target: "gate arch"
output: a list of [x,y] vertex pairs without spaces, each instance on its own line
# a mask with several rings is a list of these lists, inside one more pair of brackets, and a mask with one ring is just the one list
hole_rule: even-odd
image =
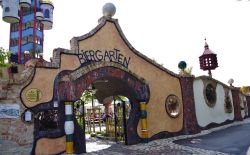
[[[63,94],[65,95],[60,95],[60,99],[65,100],[76,100],[80,98],[81,94],[87,87],[88,86],[95,81],[104,78],[113,78],[121,81],[122,82],[126,83],[129,88],[133,91],[136,96],[137,101],[138,100],[142,100],[147,101],[149,100],[149,93],[150,93],[148,85],[142,80],[135,76],[135,74],[132,74],[120,68],[115,67],[111,66],[103,66],[105,67],[96,68],[82,75],[78,78],[76,78],[72,77],[72,76],[74,72],[66,71],[61,72],[58,76],[58,88],[59,94]],[[62,87],[68,88],[66,89],[62,89]],[[78,73],[78,70],[74,71]],[[72,79],[74,80],[69,80]]]
[[[92,83],[98,80],[107,79],[111,80],[115,80],[121,83],[121,84],[124,89],[113,93],[108,95],[122,95],[126,96],[130,99],[132,107],[129,119],[127,123],[127,133],[125,138],[126,140],[126,144],[135,144],[141,142],[142,139],[139,136],[137,132],[137,128],[140,118],[140,101],[148,102],[150,95],[149,87],[144,81],[138,78],[135,74],[129,73],[129,71],[117,67],[111,66],[98,66],[100,67],[90,69],[87,73],[85,73],[80,76],[74,77],[75,73],[80,72],[78,71],[85,68],[83,67],[78,69],[74,71],[63,71],[59,74],[57,79],[58,81],[55,87],[55,92],[58,92],[58,98],[62,105],[64,101],[74,101],[78,100],[86,88]],[[77,144],[78,141],[82,145],[80,141],[85,140],[84,135],[78,133],[85,132],[79,127],[75,118],[73,119],[75,126],[75,133],[74,140]],[[59,113],[64,116],[64,108],[62,107]],[[109,96],[105,96],[99,97],[100,101]],[[75,147],[80,147],[80,145],[76,145]],[[82,148],[74,148],[78,150]]]

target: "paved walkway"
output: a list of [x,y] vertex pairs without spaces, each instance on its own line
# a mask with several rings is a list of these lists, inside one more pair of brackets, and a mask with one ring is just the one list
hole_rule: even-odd
[[[87,151],[86,155],[143,155],[147,154],[152,155],[206,155],[227,155],[227,153],[220,152],[211,150],[208,150],[177,144],[173,142],[177,140],[192,138],[193,139],[198,139],[199,136],[210,134],[212,132],[221,130],[227,128],[231,126],[236,126],[244,124],[250,125],[250,119],[248,118],[241,122],[235,122],[231,124],[220,127],[202,131],[201,133],[194,135],[183,135],[166,139],[155,140],[145,144],[140,144],[128,146],[120,144],[117,144],[113,142],[101,140],[96,138],[87,138]],[[0,141],[0,155],[26,155],[30,153],[31,147],[29,146],[19,147],[9,141]]]
[[[147,154],[154,155],[194,155],[192,154],[199,155],[228,155],[228,153],[221,152],[212,150],[201,149],[201,148],[187,146],[174,143],[174,141],[191,138],[196,139],[201,136],[210,134],[213,132],[222,130],[233,126],[246,125],[250,125],[250,119],[248,118],[241,122],[234,122],[234,123],[219,127],[207,130],[203,130],[201,133],[193,135],[183,135],[166,139],[155,140],[145,144],[139,144],[130,146],[115,144],[114,142],[110,142],[99,140],[95,141],[97,140],[94,138],[90,138],[88,139],[87,148],[88,155],[143,155]],[[101,146],[100,148],[97,146]]]
[[201,136],[195,138],[191,138],[182,140],[174,141],[174,142],[178,144],[192,147],[201,148],[209,150],[213,150],[228,153],[230,154],[245,155],[250,145],[250,124],[245,124],[243,125],[233,126],[226,129],[214,132],[207,135]]

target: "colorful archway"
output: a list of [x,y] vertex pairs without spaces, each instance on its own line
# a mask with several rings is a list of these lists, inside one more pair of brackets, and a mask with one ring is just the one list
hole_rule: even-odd
[[140,101],[149,101],[149,90],[148,85],[131,74],[119,68],[114,67],[110,66],[105,67],[97,68],[85,74],[78,78],[73,81],[68,81],[66,77],[71,76],[73,72],[66,71],[60,73],[58,77],[60,81],[56,87],[59,95],[60,101],[75,101],[79,99],[82,93],[90,84],[97,80],[106,79],[112,80],[121,83],[115,86],[119,88],[114,91],[110,91],[112,92],[104,94],[102,93],[96,96],[102,101],[105,97],[119,95],[123,95],[129,97],[132,102],[132,108],[129,121],[127,124],[127,130],[128,128],[126,139],[127,144],[134,144],[140,142],[141,140],[137,133],[137,127],[139,122],[140,116]]

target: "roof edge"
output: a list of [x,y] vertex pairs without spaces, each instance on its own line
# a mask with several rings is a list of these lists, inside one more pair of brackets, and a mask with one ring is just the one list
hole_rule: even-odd
[[86,39],[93,36],[96,33],[107,23],[105,22],[110,22],[114,23],[121,37],[125,43],[129,48],[132,52],[133,52],[138,56],[142,58],[146,61],[158,68],[167,73],[175,77],[179,78],[184,77],[188,77],[186,76],[180,75],[173,72],[162,66],[156,62],[149,58],[145,55],[136,50],[130,43],[125,36],[118,22],[118,19],[114,19],[110,17],[103,16],[98,20],[99,24],[93,29],[88,33],[81,36],[75,37],[74,37],[70,40],[77,40],[78,42]]

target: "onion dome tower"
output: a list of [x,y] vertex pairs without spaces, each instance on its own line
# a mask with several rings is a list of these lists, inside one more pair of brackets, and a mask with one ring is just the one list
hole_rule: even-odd
[[211,78],[212,76],[211,70],[213,70],[217,68],[218,66],[217,59],[217,55],[214,53],[209,49],[209,45],[207,43],[205,38],[205,45],[204,47],[205,49],[203,53],[199,58],[200,64],[200,69],[204,70],[204,71],[208,70],[208,73]]
[[[51,1],[47,0],[0,0],[0,4],[3,9],[3,15],[2,20],[10,24],[10,31],[9,50],[14,54],[10,57],[10,61],[20,64],[24,64],[28,59],[33,58],[38,58],[43,52],[44,30],[52,29],[53,21],[53,11],[54,7]],[[47,23],[49,20],[49,24]]]

